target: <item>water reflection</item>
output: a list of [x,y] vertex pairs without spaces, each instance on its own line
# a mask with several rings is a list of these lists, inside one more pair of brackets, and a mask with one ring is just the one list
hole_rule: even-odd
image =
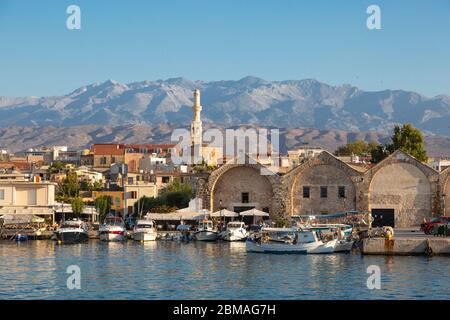
[[[169,242],[141,242],[107,243],[95,241],[77,245],[58,245],[50,241],[31,241],[26,243],[0,242],[0,298],[5,299],[204,299],[386,299],[394,298],[405,299],[448,299],[450,291],[448,261],[447,257],[434,257],[430,259],[422,257],[397,257],[363,256],[352,254],[318,255],[271,255],[246,253],[244,243],[213,243],[193,242],[189,243]],[[380,266],[382,274],[382,290],[371,291],[366,288],[367,268],[370,264]],[[66,286],[67,275],[66,270],[69,265],[80,265],[82,290],[69,291]]]

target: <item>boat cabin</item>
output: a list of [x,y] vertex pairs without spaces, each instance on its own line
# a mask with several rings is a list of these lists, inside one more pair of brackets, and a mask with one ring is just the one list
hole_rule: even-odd
[[229,222],[227,225],[227,228],[230,229],[234,229],[245,228],[245,224],[244,222],[234,221],[233,222]]
[[145,228],[150,229],[155,227],[155,225],[153,221],[149,220],[138,220],[136,224],[136,228]]
[[213,229],[213,222],[210,220],[202,220],[204,221],[199,221],[198,228],[201,229]]

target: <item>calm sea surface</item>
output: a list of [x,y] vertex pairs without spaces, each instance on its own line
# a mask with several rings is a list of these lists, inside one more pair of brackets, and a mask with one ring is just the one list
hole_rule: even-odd
[[[169,242],[136,243],[131,241],[123,243],[105,243],[94,241],[79,245],[58,245],[51,241],[30,241],[26,243],[0,242],[0,299],[290,299],[450,299],[450,258],[446,257],[399,257],[361,256],[357,254],[313,255],[277,255],[246,253],[244,243],[206,243],[192,242],[188,244]],[[69,265],[79,265],[81,272],[81,290],[68,290],[66,283],[69,276],[66,272]],[[378,265],[381,270],[381,290],[368,290],[366,284],[369,265]]]

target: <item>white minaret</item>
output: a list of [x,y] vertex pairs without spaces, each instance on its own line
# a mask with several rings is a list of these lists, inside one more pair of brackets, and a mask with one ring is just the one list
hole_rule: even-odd
[[194,163],[200,162],[202,158],[202,126],[201,115],[202,107],[200,101],[200,90],[194,90],[194,103],[193,108],[194,115],[193,119],[191,123],[191,146],[193,151],[192,155],[194,158]]

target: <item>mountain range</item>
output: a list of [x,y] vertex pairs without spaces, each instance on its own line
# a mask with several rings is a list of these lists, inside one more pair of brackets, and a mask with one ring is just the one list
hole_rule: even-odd
[[[246,77],[236,81],[193,81],[183,78],[122,84],[112,80],[85,86],[65,95],[53,97],[0,97],[0,145],[16,150],[51,142],[60,137],[65,139],[67,145],[79,146],[99,141],[106,142],[119,141],[146,142],[170,138],[170,129],[189,126],[192,117],[193,89],[201,89],[203,106],[202,119],[206,124],[224,127],[245,125],[278,127],[290,133],[300,130],[299,136],[291,141],[295,143],[301,137],[301,143],[314,143],[317,139],[310,141],[304,134],[314,132],[319,136],[334,136],[332,145],[346,143],[335,137],[345,135],[351,141],[355,135],[362,135],[367,139],[384,140],[395,124],[408,122],[423,130],[429,141],[433,140],[440,147],[448,145],[447,138],[450,134],[450,96],[444,95],[429,97],[413,92],[401,90],[364,91],[350,85],[333,86],[311,79],[301,80],[269,81],[254,77]],[[17,134],[16,140],[10,140]]]

